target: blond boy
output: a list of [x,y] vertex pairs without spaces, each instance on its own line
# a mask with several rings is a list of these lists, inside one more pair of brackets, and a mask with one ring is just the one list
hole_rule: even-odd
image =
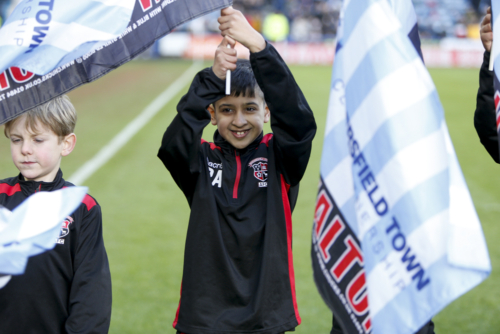
[[[24,274],[12,277],[11,281],[0,291],[0,331],[5,334],[26,333],[108,333],[111,310],[111,281],[108,260],[102,237],[102,226],[101,209],[93,197],[86,195],[79,208],[64,221],[54,249],[30,258]],[[52,191],[73,185],[63,179],[60,167],[61,159],[71,153],[76,143],[76,135],[73,133],[76,121],[76,112],[68,97],[61,96],[29,111],[5,124],[4,135],[10,140],[11,154],[13,162],[20,172],[17,176],[0,180],[0,204],[11,211],[33,193],[41,191]]]

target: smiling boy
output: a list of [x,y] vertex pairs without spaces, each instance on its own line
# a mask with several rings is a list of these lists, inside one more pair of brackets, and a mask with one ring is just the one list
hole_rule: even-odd
[[[9,283],[0,290],[0,332],[6,334],[29,333],[108,333],[111,313],[111,281],[108,261],[102,237],[102,227],[101,210],[94,198],[87,194],[79,208],[64,221],[54,249],[30,258],[23,275],[13,276]],[[56,190],[74,185],[62,179],[62,173],[60,169],[61,159],[71,153],[76,143],[76,136],[73,132],[76,121],[76,113],[73,106],[65,95],[54,99],[25,113],[17,118],[6,123],[4,132],[10,143],[12,160],[20,172],[18,176],[0,180],[0,205],[12,210],[35,192]]]
[[[221,11],[219,27],[224,38],[216,52],[213,66],[197,73],[187,94],[182,98],[177,107],[178,113],[165,132],[158,155],[186,197],[191,208],[185,251],[180,304],[173,325],[179,333],[193,334],[208,333],[246,333],[275,334],[292,331],[300,322],[295,295],[295,283],[293,270],[291,213],[298,195],[298,186],[306,168],[316,127],[312,112],[288,68],[274,48],[247,22],[242,13],[230,7]],[[236,40],[250,50],[250,61],[238,60],[234,48]],[[203,130],[210,121],[216,127],[214,142],[209,143],[201,139]],[[224,96],[225,75],[227,69],[231,70],[231,95]],[[263,135],[263,124],[270,121],[273,133]]]

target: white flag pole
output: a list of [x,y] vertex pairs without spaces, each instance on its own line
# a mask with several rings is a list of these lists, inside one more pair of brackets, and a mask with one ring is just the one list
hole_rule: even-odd
[[489,71],[493,71],[494,67],[494,58],[495,58],[493,54],[494,45],[493,47],[494,40],[493,42],[492,40],[491,51],[489,63]]
[[[226,72],[226,88],[225,93],[226,95],[230,95],[231,93],[231,71],[228,69]],[[227,48],[231,48],[230,43],[229,45],[228,43]]]

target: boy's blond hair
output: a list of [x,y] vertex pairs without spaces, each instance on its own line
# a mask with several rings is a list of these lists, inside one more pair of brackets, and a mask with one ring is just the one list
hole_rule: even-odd
[[[37,122],[39,122],[53,131],[58,136],[60,140],[74,131],[77,119],[76,111],[68,96],[62,95],[51,100],[22,114],[26,115],[25,124],[26,128],[34,133],[38,133]],[[10,130],[19,117],[9,121],[5,124],[4,133],[7,138],[9,138]]]

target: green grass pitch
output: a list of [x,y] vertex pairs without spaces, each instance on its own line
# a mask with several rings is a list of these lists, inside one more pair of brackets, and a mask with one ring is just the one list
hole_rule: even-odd
[[[175,333],[171,326],[178,305],[185,237],[189,211],[187,202],[156,155],[163,132],[175,114],[175,105],[187,88],[171,102],[121,150],[85,183],[102,206],[104,222],[104,236],[111,267],[113,287],[113,309],[110,333]],[[478,83],[478,70],[435,69],[430,71],[433,77],[445,109],[448,126],[466,179],[479,214],[488,244],[494,271],[486,281],[451,304],[434,318],[437,333],[498,333],[500,326],[500,304],[497,300],[500,295],[499,273],[500,247],[496,242],[500,237],[500,226],[498,216],[500,212],[500,184],[499,169],[480,144],[473,126],[473,114]],[[69,94],[79,113],[79,119],[76,131],[78,139],[75,151],[63,161],[62,168],[66,178],[91,157],[141,111],[189,66],[187,61],[170,61],[131,62],[97,81],[79,88]],[[292,70],[315,114],[319,126],[308,170],[301,184],[300,196],[293,215],[294,229],[294,256],[297,296],[302,322],[296,333],[329,333],[332,315],[321,299],[313,282],[310,258],[310,243],[313,213],[317,189],[322,142],[328,101],[331,67],[313,66],[308,67],[292,66]],[[18,174],[11,161],[8,140],[4,138],[0,143],[0,179]],[[215,128],[209,124],[204,136],[209,141]]]

